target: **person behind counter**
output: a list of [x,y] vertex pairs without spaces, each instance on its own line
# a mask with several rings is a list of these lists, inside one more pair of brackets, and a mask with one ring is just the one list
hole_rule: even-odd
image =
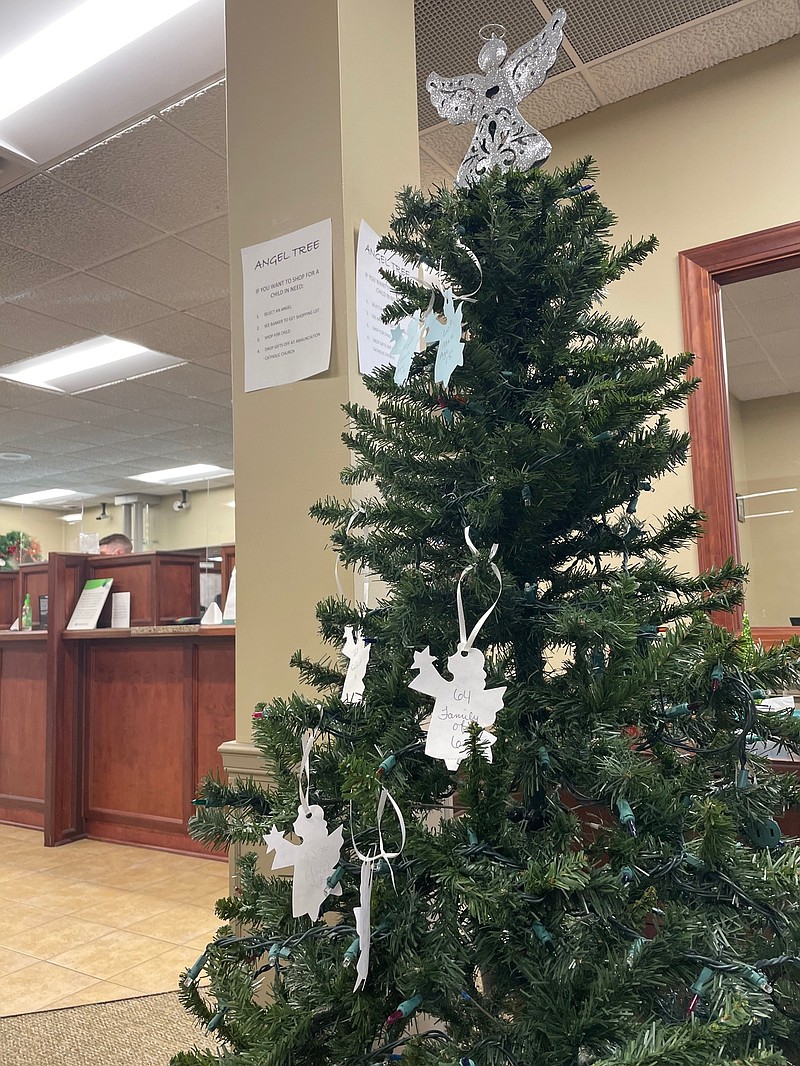
[[99,553],[103,555],[112,556],[122,555],[132,553],[133,549],[133,545],[131,539],[126,535],[122,533],[112,533],[102,538],[99,542]]

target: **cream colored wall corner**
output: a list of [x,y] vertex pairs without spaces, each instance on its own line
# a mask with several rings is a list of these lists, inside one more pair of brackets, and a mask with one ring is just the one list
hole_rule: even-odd
[[[546,132],[554,147],[550,167],[589,154],[597,160],[600,171],[597,191],[619,218],[616,240],[656,233],[661,247],[647,262],[611,288],[606,306],[609,312],[622,316],[633,315],[669,354],[683,350],[682,324],[677,254],[682,250],[794,221],[800,217],[797,176],[800,171],[800,139],[797,135],[800,74],[800,36],[601,109]],[[689,468],[660,481],[656,492],[641,501],[654,513],[692,501],[692,486]],[[679,565],[697,571],[695,551],[678,560]],[[674,417],[676,426],[689,428],[685,412]]]
[[42,508],[7,505],[0,505],[0,534],[16,531],[27,533],[38,541],[45,555],[51,551],[64,551],[64,540],[68,526],[62,520],[58,512]]
[[[412,0],[304,0],[303,4],[276,6],[257,0],[229,0],[226,11],[234,439],[237,498],[237,740],[249,743],[254,703],[289,693],[299,685],[287,662],[295,648],[314,655],[319,647],[314,610],[317,600],[335,593],[333,553],[327,547],[327,532],[308,518],[308,507],[319,497],[345,494],[338,477],[349,458],[340,439],[345,424],[340,404],[361,397],[355,338],[354,292],[356,231],[362,216],[378,231],[386,225],[398,186],[419,183]],[[244,394],[241,249],[330,217],[333,221],[334,287],[333,349],[330,372],[291,385]]]

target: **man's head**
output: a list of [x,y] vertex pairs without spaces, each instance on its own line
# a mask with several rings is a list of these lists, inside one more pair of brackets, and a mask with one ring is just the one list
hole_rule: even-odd
[[106,536],[99,541],[99,553],[103,555],[117,556],[131,553],[133,549],[133,544],[129,537],[122,533],[114,533]]

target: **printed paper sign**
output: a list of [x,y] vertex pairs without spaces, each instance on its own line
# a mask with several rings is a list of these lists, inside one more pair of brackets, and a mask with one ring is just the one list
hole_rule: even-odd
[[391,354],[393,345],[392,326],[382,323],[381,318],[384,308],[397,299],[397,294],[379,273],[381,268],[390,269],[408,276],[418,282],[417,270],[395,253],[375,250],[380,236],[362,219],[359,231],[356,266],[357,275],[356,294],[359,369],[362,374],[367,374],[382,366],[396,365],[397,357]]
[[245,393],[298,381],[326,371],[330,365],[332,321],[332,239],[331,220],[327,219],[303,229],[241,250],[243,277],[245,368]]

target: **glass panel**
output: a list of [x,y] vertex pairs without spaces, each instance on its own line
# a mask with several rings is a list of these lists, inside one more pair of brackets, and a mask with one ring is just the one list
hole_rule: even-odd
[[792,270],[725,286],[721,291],[729,407],[732,462],[739,522],[738,527],[741,560],[751,568],[746,605],[753,626],[800,625],[800,578],[796,563],[800,532],[800,270]]

